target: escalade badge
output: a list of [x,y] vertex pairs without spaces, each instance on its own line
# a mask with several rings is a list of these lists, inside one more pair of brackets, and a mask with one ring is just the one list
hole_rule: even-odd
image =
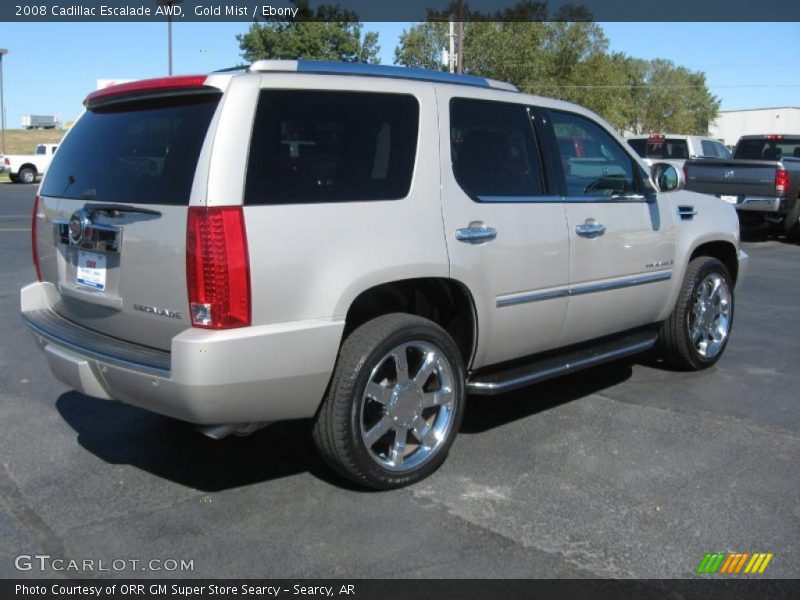
[[735,170],[733,169],[729,169],[723,172],[724,179],[733,179],[735,176]]
[[134,310],[148,313],[156,315],[170,317],[168,318],[182,319],[182,315],[181,312],[168,309],[161,308],[138,304],[135,303],[133,306]]
[[85,210],[82,209],[75,212],[71,217],[68,224],[69,240],[72,245],[76,245],[80,244],[87,226],[91,224],[90,214]]

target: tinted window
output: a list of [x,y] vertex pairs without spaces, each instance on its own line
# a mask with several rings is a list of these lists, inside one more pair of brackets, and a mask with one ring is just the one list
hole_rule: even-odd
[[244,202],[248,204],[270,204],[400,199],[408,195],[413,172],[416,150],[419,114],[418,102],[412,96],[395,94],[315,91],[262,91],[253,128]]
[[717,151],[717,157],[725,159],[730,159],[731,155],[730,151],[720,142],[714,142],[714,145]]
[[609,133],[592,121],[574,114],[551,111],[551,121],[557,140],[568,196],[608,196],[629,194],[636,191],[632,159],[612,137]]
[[776,140],[754,139],[749,139],[745,140],[740,140],[736,148],[735,154],[735,158],[740,159],[763,160],[779,160],[784,157],[800,158],[800,139],[784,139]]
[[544,189],[541,166],[533,135],[531,122],[526,106],[464,99],[452,99],[450,113],[451,156],[454,174],[462,188],[473,197],[519,197],[543,195]]
[[687,141],[683,139],[667,138],[663,139],[648,140],[646,147],[646,158],[650,159],[654,158],[659,159],[687,159],[689,156]]
[[629,145],[634,149],[639,156],[645,158],[647,142],[647,140],[639,138],[641,139],[633,139],[627,140]]
[[44,155],[46,152],[46,147],[42,145],[40,145],[36,147],[35,152],[36,155]]
[[219,94],[180,99],[174,98],[87,112],[81,117],[64,140],[47,173],[42,190],[43,195],[124,203],[170,204],[188,204],[197,161],[209,124],[218,102]]
[[719,156],[718,152],[714,143],[708,140],[701,140],[702,154],[703,157],[717,157]]

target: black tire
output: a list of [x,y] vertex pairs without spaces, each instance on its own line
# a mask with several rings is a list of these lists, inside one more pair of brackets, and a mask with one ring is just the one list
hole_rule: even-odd
[[783,222],[783,229],[788,241],[797,243],[800,242],[800,197],[795,201],[794,205],[787,214]]
[[9,180],[13,183],[19,183],[19,179],[17,175],[15,174],[9,174]]
[[17,177],[20,182],[29,184],[35,182],[36,178],[36,170],[31,167],[23,167],[18,171]]
[[[701,256],[694,259],[689,263],[676,304],[670,316],[661,326],[658,338],[657,350],[665,361],[678,369],[691,371],[705,369],[715,364],[723,354],[729,340],[734,318],[734,300],[732,280],[724,264],[716,258]],[[691,329],[692,309],[700,286],[706,277],[714,273],[721,275],[728,287],[730,298],[730,309],[728,331],[718,352],[713,356],[703,356],[691,341]]]
[[[408,314],[394,313],[376,318],[355,329],[342,344],[329,388],[316,417],[313,432],[314,441],[323,459],[339,474],[363,486],[376,489],[394,489],[420,481],[435,471],[443,463],[460,427],[464,409],[465,385],[465,370],[461,353],[449,334],[430,320]],[[384,466],[375,455],[373,444],[368,448],[361,434],[365,429],[363,415],[366,403],[365,392],[373,371],[384,364],[388,353],[404,344],[421,343],[432,346],[447,364],[452,380],[448,395],[452,404],[446,413],[440,413],[438,407],[435,415],[444,414],[449,425],[440,442],[428,451],[430,455],[420,454],[424,459],[419,465],[398,471]],[[408,455],[425,450],[421,441],[416,449]],[[390,440],[396,432],[387,431]],[[414,369],[410,360],[407,372]],[[382,408],[382,416],[390,409]],[[439,381],[436,373],[433,382]]]

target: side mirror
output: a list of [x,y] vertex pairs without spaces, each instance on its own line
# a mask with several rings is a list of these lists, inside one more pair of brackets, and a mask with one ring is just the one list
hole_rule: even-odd
[[660,191],[665,192],[674,191],[683,188],[685,185],[682,174],[674,165],[667,163],[656,163],[651,169],[652,177],[657,186]]

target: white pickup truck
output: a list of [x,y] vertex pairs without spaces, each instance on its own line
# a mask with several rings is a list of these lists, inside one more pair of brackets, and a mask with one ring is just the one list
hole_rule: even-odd
[[4,155],[2,162],[2,168],[0,172],[7,172],[11,181],[15,183],[34,183],[38,175],[43,175],[46,171],[58,146],[58,143],[43,143],[36,146],[33,154],[29,155]]

